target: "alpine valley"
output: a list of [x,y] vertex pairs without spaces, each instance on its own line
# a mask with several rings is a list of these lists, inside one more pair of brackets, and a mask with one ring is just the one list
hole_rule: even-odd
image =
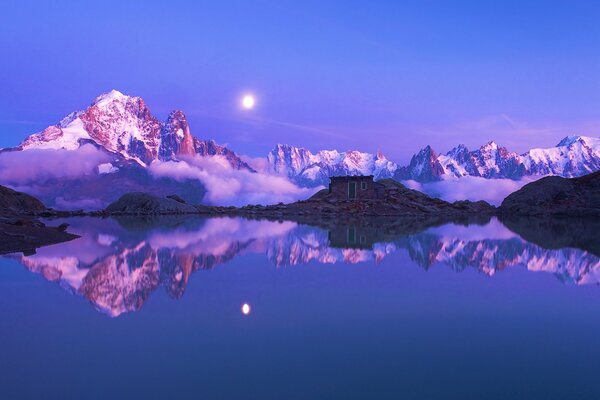
[[207,191],[201,181],[193,177],[177,179],[163,175],[157,176],[151,173],[152,163],[177,162],[194,157],[206,158],[219,157],[231,170],[285,177],[300,187],[313,188],[327,185],[330,176],[349,175],[372,175],[377,179],[392,178],[399,181],[411,180],[423,183],[467,177],[519,180],[523,178],[556,175],[564,177],[576,177],[600,170],[600,139],[586,136],[567,136],[554,147],[545,149],[532,149],[522,154],[514,153],[492,141],[475,150],[460,145],[444,154],[438,154],[429,145],[415,154],[407,166],[401,166],[385,157],[381,152],[374,154],[352,150],[344,152],[333,150],[322,150],[314,153],[305,148],[279,143],[267,156],[268,171],[257,171],[232,150],[211,140],[204,140],[192,135],[185,114],[178,110],[170,113],[166,121],[162,122],[153,116],[143,99],[126,95],[114,90],[96,98],[86,110],[71,113],[58,123],[28,137],[17,147],[0,150],[0,158],[14,156],[22,152],[38,151],[45,158],[49,153],[41,150],[53,150],[57,152],[93,152],[97,158],[88,158],[88,163],[96,162],[86,171],[76,174],[57,176],[50,174],[43,179],[39,176],[28,180],[17,174],[0,175],[0,183],[34,195],[51,207],[67,209],[82,208],[90,209],[103,207],[127,192],[140,191],[163,196],[176,193],[189,202],[201,204]]

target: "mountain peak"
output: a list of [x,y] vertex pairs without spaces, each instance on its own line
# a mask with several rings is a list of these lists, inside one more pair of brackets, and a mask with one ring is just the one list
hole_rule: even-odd
[[593,138],[577,135],[569,135],[562,139],[556,146],[557,147],[569,146],[579,141],[587,142],[592,141],[595,139]]
[[427,146],[421,149],[416,156],[420,158],[426,156],[432,158],[438,157],[436,153],[430,145],[427,145]]
[[497,143],[496,142],[492,140],[493,141],[488,141],[485,145],[481,146],[481,149],[496,149],[499,147]]
[[172,160],[178,157],[196,154],[203,156],[224,155],[234,168],[253,170],[230,150],[213,142],[203,141],[192,136],[184,113],[178,109],[171,112],[166,122],[162,122],[155,118],[141,97],[126,95],[117,90],[112,90],[97,97],[87,109],[71,113],[57,124],[50,126],[41,132],[31,135],[20,144],[19,148],[23,150],[34,148],[41,149],[59,149],[74,150],[80,147],[81,141],[90,140],[108,151],[137,162],[142,166],[146,166],[156,159],[165,160]]
[[174,110],[169,113],[167,120],[167,121],[176,120],[187,120],[184,112],[180,110]]
[[130,97],[115,89],[114,89],[106,93],[103,93],[94,100],[93,105],[104,105],[116,100],[116,101],[123,102],[130,98]]

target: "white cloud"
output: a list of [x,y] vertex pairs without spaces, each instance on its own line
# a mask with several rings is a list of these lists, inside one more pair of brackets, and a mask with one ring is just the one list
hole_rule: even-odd
[[22,185],[43,181],[53,178],[67,178],[90,174],[94,174],[97,166],[109,160],[109,156],[98,150],[93,146],[88,144],[74,150],[55,150],[51,149],[39,150],[35,149],[23,151],[13,151],[0,153],[0,184]]
[[518,190],[526,184],[531,182],[539,178],[525,178],[517,181],[509,179],[489,179],[478,177],[466,176],[468,177],[454,178],[435,182],[425,183],[421,183],[413,181],[403,181],[402,183],[412,189],[419,190],[433,197],[437,197],[447,201],[452,202],[459,200],[469,200],[474,201],[483,200],[489,203],[497,206],[501,204],[502,200],[511,193]]
[[166,162],[154,161],[149,167],[150,173],[156,177],[169,177],[179,181],[190,179],[196,179],[202,182],[207,190],[206,202],[217,205],[233,205],[240,206],[248,204],[274,204],[280,202],[286,203],[309,197],[322,188],[300,188],[283,177],[259,172],[255,173],[245,170],[237,170],[231,167],[228,161],[223,156],[201,157],[195,156],[178,162],[170,161]]

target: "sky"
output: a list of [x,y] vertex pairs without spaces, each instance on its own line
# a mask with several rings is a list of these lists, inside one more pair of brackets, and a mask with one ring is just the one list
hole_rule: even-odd
[[[392,160],[403,163],[426,144],[443,153],[461,142],[473,149],[492,139],[518,153],[533,147],[550,147],[569,134],[600,136],[600,6],[598,1],[386,1],[364,2],[342,1],[172,1],[80,2],[7,0],[0,15],[0,147],[15,146],[28,135],[53,124],[72,111],[86,108],[96,96],[114,89],[143,98],[157,117],[163,121],[173,108],[185,111],[193,134],[201,138],[212,138],[249,157],[265,156],[278,142],[317,149],[382,151]],[[239,100],[244,93],[255,94],[256,108],[243,111]]]

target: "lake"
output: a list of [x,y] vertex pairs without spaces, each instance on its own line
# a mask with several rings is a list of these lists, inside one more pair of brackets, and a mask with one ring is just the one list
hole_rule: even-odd
[[595,227],[561,221],[489,221],[420,226],[404,222],[300,224],[296,222],[216,218],[182,218],[128,219],[71,218],[50,223],[67,222],[80,239],[39,249],[35,255],[11,255],[0,258],[0,399],[206,398],[211,399],[568,399],[600,399],[600,362],[600,261]]

